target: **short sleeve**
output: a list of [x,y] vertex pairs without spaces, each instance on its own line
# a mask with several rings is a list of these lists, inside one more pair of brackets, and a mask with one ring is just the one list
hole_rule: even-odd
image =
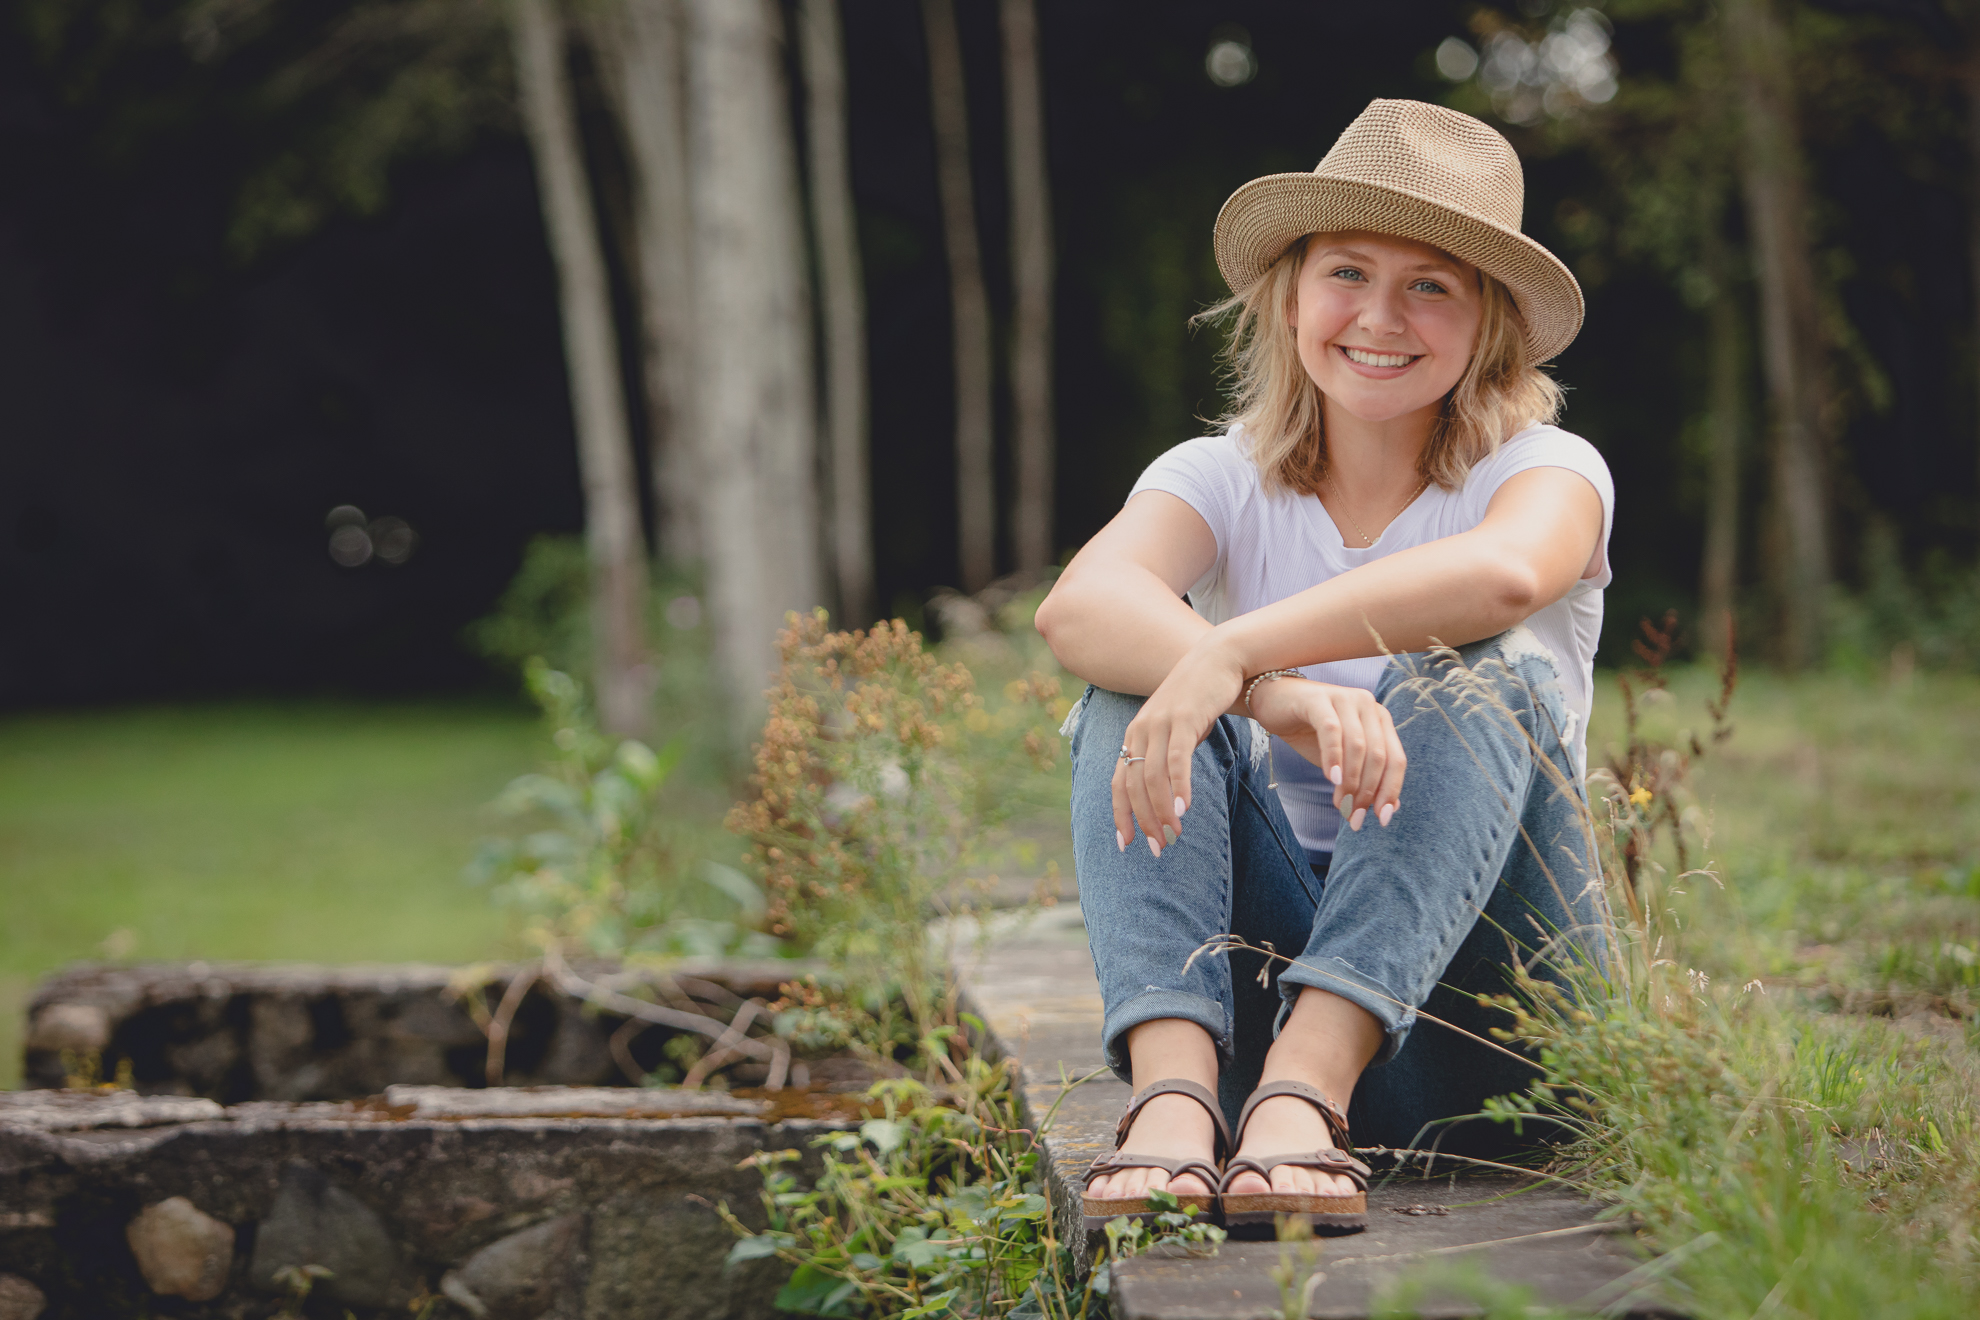
[[1575,472],[1585,478],[1596,491],[1603,510],[1601,571],[1593,578],[1583,580],[1594,588],[1605,588],[1613,576],[1607,552],[1613,523],[1615,493],[1612,476],[1602,455],[1587,440],[1554,426],[1537,426],[1512,437],[1496,453],[1476,466],[1468,477],[1463,492],[1467,521],[1474,526],[1484,518],[1487,506],[1501,484],[1519,473],[1541,467],[1556,467]]
[[1128,498],[1150,490],[1165,492],[1183,500],[1205,520],[1216,541],[1220,564],[1226,558],[1245,498],[1245,478],[1253,469],[1234,435],[1197,438],[1175,446],[1152,462],[1133,486]]

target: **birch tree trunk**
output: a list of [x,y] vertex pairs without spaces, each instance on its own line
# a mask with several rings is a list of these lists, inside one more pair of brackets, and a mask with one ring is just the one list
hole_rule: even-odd
[[514,0],[513,39],[523,121],[536,169],[539,195],[559,284],[561,321],[585,499],[586,538],[590,568],[596,702],[602,728],[622,736],[644,736],[650,727],[652,674],[646,655],[644,613],[647,581],[633,458],[603,256],[577,129],[565,55],[565,28],[547,0]]
[[829,533],[834,584],[842,627],[864,627],[876,617],[871,527],[865,307],[849,161],[844,55],[837,0],[799,0],[798,15],[806,90],[812,226],[817,248],[824,342],[825,424],[824,451],[829,457],[830,493]]
[[634,227],[643,334],[643,375],[650,426],[651,476],[658,519],[658,547],[663,558],[684,564],[703,558],[698,523],[694,414],[692,231],[686,158],[684,36],[680,0],[621,0],[587,7],[587,20],[598,65],[618,115],[632,159]]
[[1055,455],[1052,372],[1053,352],[1053,251],[1049,180],[1044,135],[1042,82],[1035,0],[1001,0],[1000,16],[1004,57],[1007,157],[1011,205],[1012,265],[1015,289],[1011,367],[1014,409],[1015,495],[1012,542],[1018,570],[1038,574],[1054,561]]
[[774,641],[786,611],[813,609],[820,597],[816,430],[811,319],[792,126],[783,74],[781,20],[776,0],[687,0],[689,164],[694,244],[697,427],[700,438],[701,523],[718,669],[729,702],[735,743],[743,745],[762,707],[762,692],[778,666]]
[[1724,12],[1740,88],[1743,148],[1740,169],[1760,288],[1761,336],[1772,432],[1773,501],[1783,548],[1773,575],[1781,610],[1781,660],[1790,669],[1820,663],[1830,568],[1825,487],[1824,380],[1817,294],[1807,221],[1809,206],[1798,137],[1787,33],[1771,0],[1727,0]]
[[963,63],[952,0],[922,0],[929,65],[938,183],[950,277],[956,410],[955,434],[958,549],[962,590],[972,594],[988,584],[995,571],[995,499],[993,453],[992,348],[988,302],[982,272],[974,205]]
[[1708,429],[1709,449],[1706,521],[1700,585],[1702,631],[1706,648],[1723,661],[1735,639],[1731,622],[1736,603],[1740,489],[1745,405],[1746,329],[1731,277],[1731,255],[1715,214],[1704,228],[1704,260],[1716,290],[1708,321]]

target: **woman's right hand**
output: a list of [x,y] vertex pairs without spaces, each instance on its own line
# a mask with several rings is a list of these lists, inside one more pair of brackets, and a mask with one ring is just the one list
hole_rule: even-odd
[[1263,681],[1252,689],[1250,707],[1253,718],[1319,768],[1335,785],[1334,803],[1351,829],[1359,830],[1370,812],[1385,828],[1398,807],[1407,761],[1389,711],[1366,689],[1325,684],[1297,677]]

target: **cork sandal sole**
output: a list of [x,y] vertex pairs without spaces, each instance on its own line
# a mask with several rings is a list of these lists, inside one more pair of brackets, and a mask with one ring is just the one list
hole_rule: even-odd
[[1225,1225],[1234,1237],[1275,1236],[1279,1216],[1295,1221],[1304,1221],[1318,1234],[1342,1234],[1362,1231],[1368,1227],[1366,1193],[1338,1196],[1275,1193],[1271,1194],[1232,1195],[1227,1193],[1222,1197]]
[[[1284,1081],[1262,1085],[1245,1104],[1238,1127],[1240,1146],[1250,1117],[1261,1101],[1283,1096],[1298,1099],[1313,1106],[1323,1118],[1334,1146],[1311,1151],[1267,1156],[1234,1156],[1226,1165],[1219,1190],[1227,1230],[1236,1238],[1271,1237],[1281,1217],[1303,1222],[1316,1233],[1341,1234],[1364,1231],[1368,1226],[1366,1191],[1371,1170],[1352,1155],[1346,1114],[1324,1094],[1299,1082]],[[1272,1169],[1283,1166],[1302,1167],[1343,1177],[1356,1189],[1348,1195],[1276,1192],[1235,1194],[1228,1190],[1236,1177],[1253,1172],[1270,1183]]]
[[[1105,1175],[1137,1167],[1163,1171],[1171,1180],[1185,1174],[1196,1177],[1211,1190],[1205,1194],[1177,1195],[1178,1206],[1192,1208],[1208,1222],[1216,1222],[1222,1171],[1213,1161],[1220,1161],[1231,1147],[1229,1132],[1215,1096],[1204,1087],[1186,1079],[1167,1079],[1151,1084],[1134,1096],[1115,1128],[1115,1151],[1096,1157],[1083,1175],[1086,1187]],[[1165,1094],[1180,1094],[1201,1106],[1212,1119],[1215,1137],[1211,1162],[1195,1158],[1171,1158],[1139,1155],[1121,1150],[1136,1116],[1149,1100]],[[1105,1198],[1082,1195],[1082,1223],[1087,1233],[1101,1232],[1112,1219],[1127,1217],[1150,1227],[1163,1211],[1149,1202],[1145,1196]]]
[[[1082,1197],[1082,1226],[1088,1233],[1104,1231],[1105,1225],[1113,1219],[1125,1217],[1152,1228],[1156,1216],[1162,1212],[1150,1204],[1145,1197],[1107,1199]],[[1215,1222],[1218,1198],[1214,1195],[1177,1195],[1179,1206],[1195,1208],[1204,1222]]]

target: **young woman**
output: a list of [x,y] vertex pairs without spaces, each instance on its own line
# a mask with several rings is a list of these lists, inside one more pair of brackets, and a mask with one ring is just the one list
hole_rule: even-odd
[[[1073,716],[1073,825],[1081,900],[1105,1003],[1104,1050],[1116,1073],[1138,1089],[1108,1154],[1088,1172],[1088,1222],[1148,1211],[1147,1192],[1163,1188],[1243,1229],[1291,1212],[1333,1232],[1365,1228],[1366,1170],[1349,1142],[1404,1148],[1532,1079],[1530,1064],[1477,1041],[1505,1019],[1477,997],[1505,992],[1514,961],[1541,973],[1599,953],[1605,913],[1586,826],[1583,743],[1614,493],[1595,449],[1554,426],[1561,390],[1535,367],[1569,344],[1583,316],[1580,288],[1563,264],[1519,230],[1523,177],[1511,145],[1479,120],[1419,102],[1374,101],[1312,172],[1255,179],[1231,196],[1216,222],[1216,256],[1229,285],[1236,402],[1224,433],[1178,445],[1147,468],[1120,514],[1074,557],[1036,617],[1058,659],[1091,685]],[[1227,932],[1280,955],[1193,953]],[[1474,1151],[1504,1130],[1469,1124]]]

